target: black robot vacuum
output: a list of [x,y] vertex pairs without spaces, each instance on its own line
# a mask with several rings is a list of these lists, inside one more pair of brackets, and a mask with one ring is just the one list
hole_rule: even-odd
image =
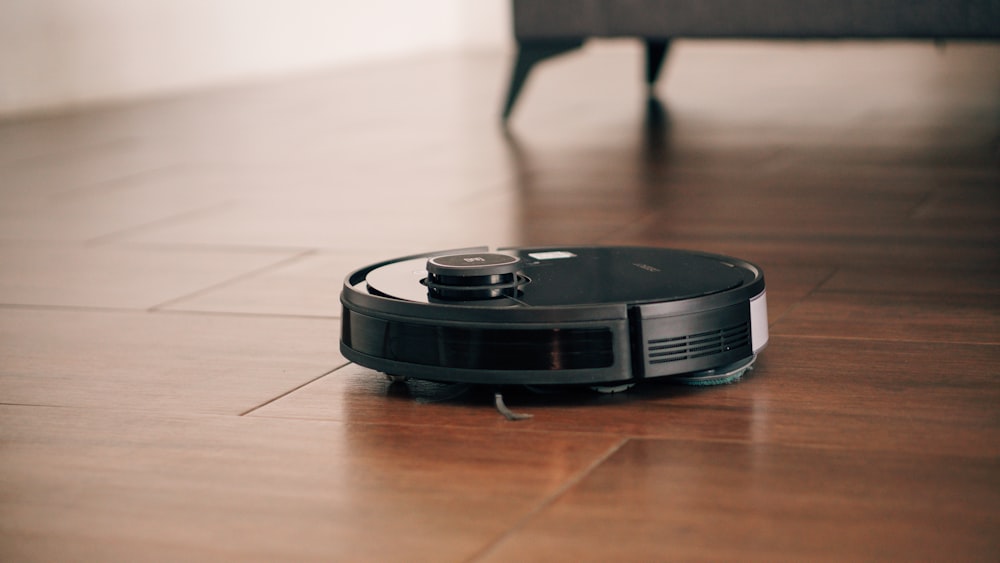
[[341,297],[343,307],[341,351],[347,359],[399,379],[410,378],[439,382],[496,385],[585,385],[601,390],[620,390],[645,379],[670,378],[687,383],[705,385],[731,382],[743,375],[769,340],[764,275],[758,266],[739,259],[697,252],[647,247],[588,247],[471,249],[427,253],[390,260],[359,269],[346,277]]

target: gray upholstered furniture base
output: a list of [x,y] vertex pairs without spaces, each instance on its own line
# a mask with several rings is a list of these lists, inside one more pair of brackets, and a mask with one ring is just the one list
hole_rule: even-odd
[[940,40],[1000,38],[1000,0],[629,0],[513,0],[514,30],[518,51],[502,114],[505,121],[512,111],[520,90],[533,66],[540,61],[579,47],[589,38],[608,37],[636,37],[646,44],[646,80],[651,86],[655,83],[671,40],[677,38],[842,39],[876,39],[891,38]]

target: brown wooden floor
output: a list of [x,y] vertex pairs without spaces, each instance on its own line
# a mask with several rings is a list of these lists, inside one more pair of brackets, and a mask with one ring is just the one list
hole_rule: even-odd
[[[998,560],[1000,542],[1000,46],[970,44],[872,43],[678,43],[658,90],[659,101],[645,101],[637,45],[607,44],[542,65],[528,84],[506,135],[495,120],[509,62],[504,55],[443,55],[328,72],[188,96],[0,125],[0,561],[268,560],[479,561],[562,560]],[[507,423],[480,392],[450,398],[451,389],[423,382],[391,387],[376,373],[347,363],[338,353],[339,284],[346,271],[386,257],[473,244],[570,244],[651,244],[727,253],[760,263],[767,275],[772,339],[753,374],[737,385],[702,389],[652,383],[623,394],[511,395],[507,402],[535,418]]]

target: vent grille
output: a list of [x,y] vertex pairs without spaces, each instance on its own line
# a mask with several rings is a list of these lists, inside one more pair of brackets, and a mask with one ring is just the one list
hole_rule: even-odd
[[648,358],[650,364],[657,364],[688,360],[729,352],[750,345],[750,327],[748,321],[725,328],[678,337],[652,339],[647,341]]

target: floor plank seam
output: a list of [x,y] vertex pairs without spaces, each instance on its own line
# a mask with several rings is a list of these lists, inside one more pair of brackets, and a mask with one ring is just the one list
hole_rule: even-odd
[[323,315],[312,315],[277,313],[253,313],[230,311],[205,311],[181,309],[160,310],[152,311],[147,308],[138,308],[57,304],[25,303],[0,303],[0,311],[5,309],[27,311],[55,311],[89,313],[142,314],[154,313],[158,315],[188,315],[218,317],[228,317],[270,319],[285,319],[335,321],[339,320],[341,316]]
[[906,214],[906,220],[911,222],[919,220],[921,213],[925,213],[929,205],[934,201],[937,191],[933,189],[927,191],[923,198],[922,198],[911,207]]
[[120,307],[100,306],[68,305],[59,305],[32,303],[0,303],[0,309],[27,310],[63,311],[72,312],[114,313],[141,313],[146,312],[145,309]]
[[927,344],[950,345],[998,346],[1000,346],[1000,342],[949,340],[907,339],[878,338],[851,336],[815,335],[811,335],[799,333],[784,333],[777,331],[772,327],[770,333],[771,336],[776,336],[784,338],[796,338],[812,340],[858,341],[859,342],[878,342],[900,344]]
[[146,223],[125,228],[88,239],[84,242],[85,246],[98,246],[110,243],[122,238],[149,230],[175,224],[232,207],[237,204],[237,200],[227,200],[196,209],[179,213]]
[[53,200],[62,201],[83,198],[120,190],[128,190],[132,185],[132,181],[149,176],[155,176],[166,171],[182,168],[178,163],[172,163],[126,172],[122,174],[60,191],[51,196]]
[[882,289],[866,289],[839,288],[835,289],[825,289],[814,291],[815,294],[834,296],[863,296],[920,299],[934,298],[944,303],[960,300],[976,301],[977,309],[988,310],[992,304],[983,305],[977,302],[986,297],[996,297],[1000,296],[996,290],[980,292],[976,290],[968,289],[953,292],[937,291],[896,290]]
[[599,244],[613,244],[618,240],[627,240],[631,237],[638,237],[657,220],[658,213],[654,211],[650,211],[645,213],[637,220],[616,231],[611,232],[605,236],[599,238]]
[[[781,320],[786,318],[796,310],[800,304],[810,298],[839,273],[843,268],[843,266],[838,266],[833,268],[831,272],[810,289],[807,293],[800,298],[794,303],[787,307],[783,313],[776,318],[769,320],[769,326],[772,332],[775,325],[777,325]],[[766,280],[766,272],[765,277]]]
[[157,312],[177,303],[200,296],[209,292],[224,288],[233,284],[280,268],[294,263],[304,258],[312,255],[316,253],[316,249],[311,249],[300,252],[267,265],[238,275],[218,283],[210,285],[185,295],[167,300],[161,303],[148,308],[147,311],[152,312]]
[[74,406],[66,405],[35,403],[4,402],[3,402],[0,402],[0,407],[17,407],[40,408],[59,408],[68,409],[79,408]]
[[152,312],[158,314],[194,315],[203,316],[214,316],[248,318],[285,319],[312,320],[323,320],[330,321],[342,319],[340,315],[317,315],[286,313],[264,313],[232,311],[219,311],[201,310],[177,308],[170,308],[172,309],[150,311],[143,309],[128,310],[131,311]]
[[262,408],[294,393],[299,390],[304,388],[313,383],[318,381],[350,364],[350,362],[345,362],[324,373],[290,389],[264,402],[238,414],[241,417],[249,415]]
[[[116,136],[109,138],[102,136],[83,144],[59,148],[55,150],[45,150],[26,155],[22,155],[13,159],[4,161],[0,158],[0,169],[7,167],[37,164],[45,164],[49,161],[58,159],[78,157],[80,152],[94,151],[112,148],[119,148],[118,145],[125,145],[131,142],[129,137]],[[0,134],[5,128],[37,122],[39,118],[26,115],[25,116],[12,118],[4,117],[0,118]],[[48,118],[42,117],[41,120],[56,119],[60,116],[49,116]],[[85,111],[74,112],[75,116],[85,113]],[[68,117],[64,113],[61,117]]]
[[523,528],[540,513],[553,504],[621,449],[632,439],[625,436],[618,441],[590,464],[577,473],[573,475],[559,488],[545,498],[520,519],[494,539],[486,543],[483,548],[466,560],[471,563],[485,558],[505,540]]
[[162,251],[177,251],[211,253],[264,254],[293,253],[310,251],[321,252],[330,252],[324,248],[308,246],[263,246],[255,245],[207,243],[152,242],[123,242],[115,244],[115,248],[122,248],[139,250]]

